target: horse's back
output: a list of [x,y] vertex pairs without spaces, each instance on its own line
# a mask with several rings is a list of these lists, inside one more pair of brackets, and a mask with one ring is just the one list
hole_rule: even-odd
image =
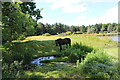
[[60,38],[54,41],[57,43],[63,45],[67,43],[71,43],[71,39],[70,38],[66,38],[62,39]]
[[71,39],[69,38],[64,38],[69,42],[71,42]]

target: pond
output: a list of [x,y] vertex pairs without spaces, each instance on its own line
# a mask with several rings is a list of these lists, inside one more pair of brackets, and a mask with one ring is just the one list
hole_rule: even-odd
[[120,42],[120,36],[101,36],[98,38],[109,38],[115,41],[116,41]]
[[49,56],[47,57],[40,57],[36,59],[35,59],[30,63],[37,64],[39,66],[44,65],[42,64],[46,64],[44,63],[39,62],[43,60],[48,60],[55,59],[55,57],[53,56]]

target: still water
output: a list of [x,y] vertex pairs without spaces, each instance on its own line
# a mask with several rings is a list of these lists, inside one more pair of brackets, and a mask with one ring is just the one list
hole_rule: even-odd
[[43,65],[44,64],[46,63],[42,63],[39,61],[46,60],[50,60],[56,58],[53,56],[49,56],[47,57],[40,57],[36,59],[35,59],[30,63],[37,64],[39,66]]
[[98,38],[109,38],[115,41],[116,41],[120,42],[120,36],[101,36]]

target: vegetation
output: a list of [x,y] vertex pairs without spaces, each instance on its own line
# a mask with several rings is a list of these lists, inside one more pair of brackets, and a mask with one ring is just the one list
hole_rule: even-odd
[[[103,49],[98,51],[97,51],[99,47],[107,49],[105,48],[112,49],[108,47],[111,46],[116,47],[115,43],[118,43],[108,39],[100,39],[94,36],[72,35],[68,35],[70,36],[65,36],[72,39],[72,46],[68,48],[65,47],[67,46],[63,46],[63,51],[61,52],[59,52],[59,47],[56,47],[55,44],[54,39],[57,38],[61,37],[62,36],[36,36],[36,39],[35,36],[26,38],[26,40],[23,40],[19,42],[17,40],[15,43],[15,40],[11,46],[12,51],[7,51],[8,48],[4,48],[3,61],[4,65],[3,63],[3,71],[6,71],[6,72],[3,72],[3,75],[8,75],[9,78],[11,74],[6,74],[7,70],[7,69],[11,70],[5,65],[10,65],[15,64],[12,62],[17,61],[22,62],[22,66],[18,76],[23,77],[30,78],[84,78],[88,77],[90,78],[92,77],[88,75],[86,76],[82,74],[81,68],[83,61],[86,61],[88,55],[92,56],[90,55],[96,54],[96,56],[99,56],[102,61],[103,54],[107,55],[106,58],[111,61],[112,57],[106,53],[104,53],[102,54]],[[42,66],[37,66],[29,64],[28,66],[29,61],[30,62],[35,58],[42,56],[54,56],[58,57],[52,60],[49,60],[41,61],[47,63]],[[111,73],[114,73],[116,70],[117,65],[112,65],[113,64],[118,64],[112,61],[111,64],[113,67],[108,69],[114,72]],[[102,79],[107,77],[101,76],[104,74],[104,72],[100,74]],[[117,78],[117,74],[114,74],[108,76],[112,77],[113,75],[116,76]],[[91,42],[94,41],[94,43],[90,44],[87,43]],[[101,45],[97,47],[96,48],[96,44]],[[110,67],[108,66],[110,65],[106,65],[106,68]],[[90,67],[95,66],[97,65],[91,65],[93,66],[88,66]],[[90,46],[86,46],[85,43],[89,45]],[[9,45],[10,47],[10,43],[5,45]],[[88,59],[87,61],[91,61],[91,60]],[[86,40],[86,42],[82,41],[85,40]],[[101,54],[101,56],[97,55],[100,54]],[[93,59],[92,61],[94,61],[94,58],[91,59]],[[21,75],[21,74],[25,74],[22,76]],[[16,75],[14,76],[14,75],[12,76],[17,77]],[[16,74],[17,72],[13,73]],[[63,39],[64,37],[62,35]],[[108,43],[107,44],[107,45],[104,44]],[[24,55],[27,54],[27,56]],[[84,65],[87,66],[87,65],[88,64]],[[97,66],[96,68],[98,69]],[[6,78],[5,76],[3,77]],[[101,44],[102,42],[102,46]],[[106,62],[105,60],[104,62]],[[24,61],[24,65],[23,63]],[[56,38],[53,38],[54,37]],[[88,39],[90,40],[87,40]],[[13,53],[10,53],[11,52]],[[116,55],[117,57],[117,54]],[[99,64],[99,61],[98,62]],[[94,68],[95,70],[95,67]],[[106,71],[105,73],[106,74]]]
[[[5,2],[3,3],[2,4],[2,22],[3,26],[2,27],[2,33],[3,31],[2,35],[3,41],[4,43],[9,41],[10,43],[13,40],[19,39],[23,39],[27,36],[30,35],[34,35],[36,31],[37,21],[37,20],[41,18],[40,11],[38,8],[36,11],[35,7],[36,9],[35,3],[31,2],[27,3],[17,2]],[[33,15],[35,18],[34,20],[32,17]]]
[[98,24],[86,26],[82,25],[83,26],[68,26],[64,24],[59,23],[51,24],[53,25],[46,23],[48,24],[38,23],[36,35],[41,35],[47,33],[51,34],[52,35],[61,34],[59,33],[64,33],[65,34],[67,32],[72,32],[70,34],[74,33],[75,34],[91,34],[95,33],[105,35],[108,33],[115,33],[120,32],[120,30],[118,26],[118,24],[114,23],[102,24]]
[[86,77],[93,78],[100,78],[104,79],[109,78],[118,78],[118,69],[117,71],[118,63],[116,66],[115,62],[113,62],[112,58],[107,54],[102,51],[103,50],[97,50],[99,51],[95,51],[90,53],[86,56],[85,60],[80,63],[80,67],[81,73],[85,75]]
[[[98,24],[86,26],[82,25],[83,26],[68,26],[64,24],[58,23],[50,25],[50,24],[37,23],[38,20],[43,17],[40,14],[41,10],[37,9],[35,3],[31,2],[26,3],[22,2],[6,2],[2,3],[2,13],[3,11],[2,20],[2,34],[3,40],[2,49],[1,47],[3,53],[2,54],[2,63],[3,79],[10,78],[82,78],[80,79],[89,78],[118,78],[119,74],[117,72],[117,52],[115,51],[117,48],[117,42],[107,38],[101,39],[94,35],[83,35],[81,34],[95,33],[99,33],[104,34],[109,33],[113,33],[117,34],[117,32],[120,32],[118,25],[118,24],[114,23],[102,24]],[[72,42],[72,46],[67,48],[64,44],[62,52],[59,52],[59,47],[56,47],[55,42],[54,40],[58,38],[71,38]],[[31,64],[31,61],[36,58],[40,57],[44,57],[47,56],[55,56],[56,58],[51,60],[47,60],[41,61],[48,63],[41,66],[37,66],[36,64]],[[101,50],[97,49],[100,48]],[[106,50],[106,52],[103,51]],[[114,59],[115,61],[112,60]]]

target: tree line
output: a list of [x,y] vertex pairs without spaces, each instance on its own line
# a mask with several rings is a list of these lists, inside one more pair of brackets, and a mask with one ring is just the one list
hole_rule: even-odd
[[72,33],[84,34],[99,33],[115,33],[120,32],[120,28],[119,28],[117,23],[113,23],[103,24],[102,23],[93,25],[85,26],[84,25],[80,26],[73,26],[75,25],[69,26],[61,23],[49,24],[48,23],[44,24],[40,22],[39,21],[37,28],[36,27],[37,32],[36,30],[36,35],[41,35],[47,33],[52,34],[50,35],[54,35],[62,33],[68,32],[68,31]]

